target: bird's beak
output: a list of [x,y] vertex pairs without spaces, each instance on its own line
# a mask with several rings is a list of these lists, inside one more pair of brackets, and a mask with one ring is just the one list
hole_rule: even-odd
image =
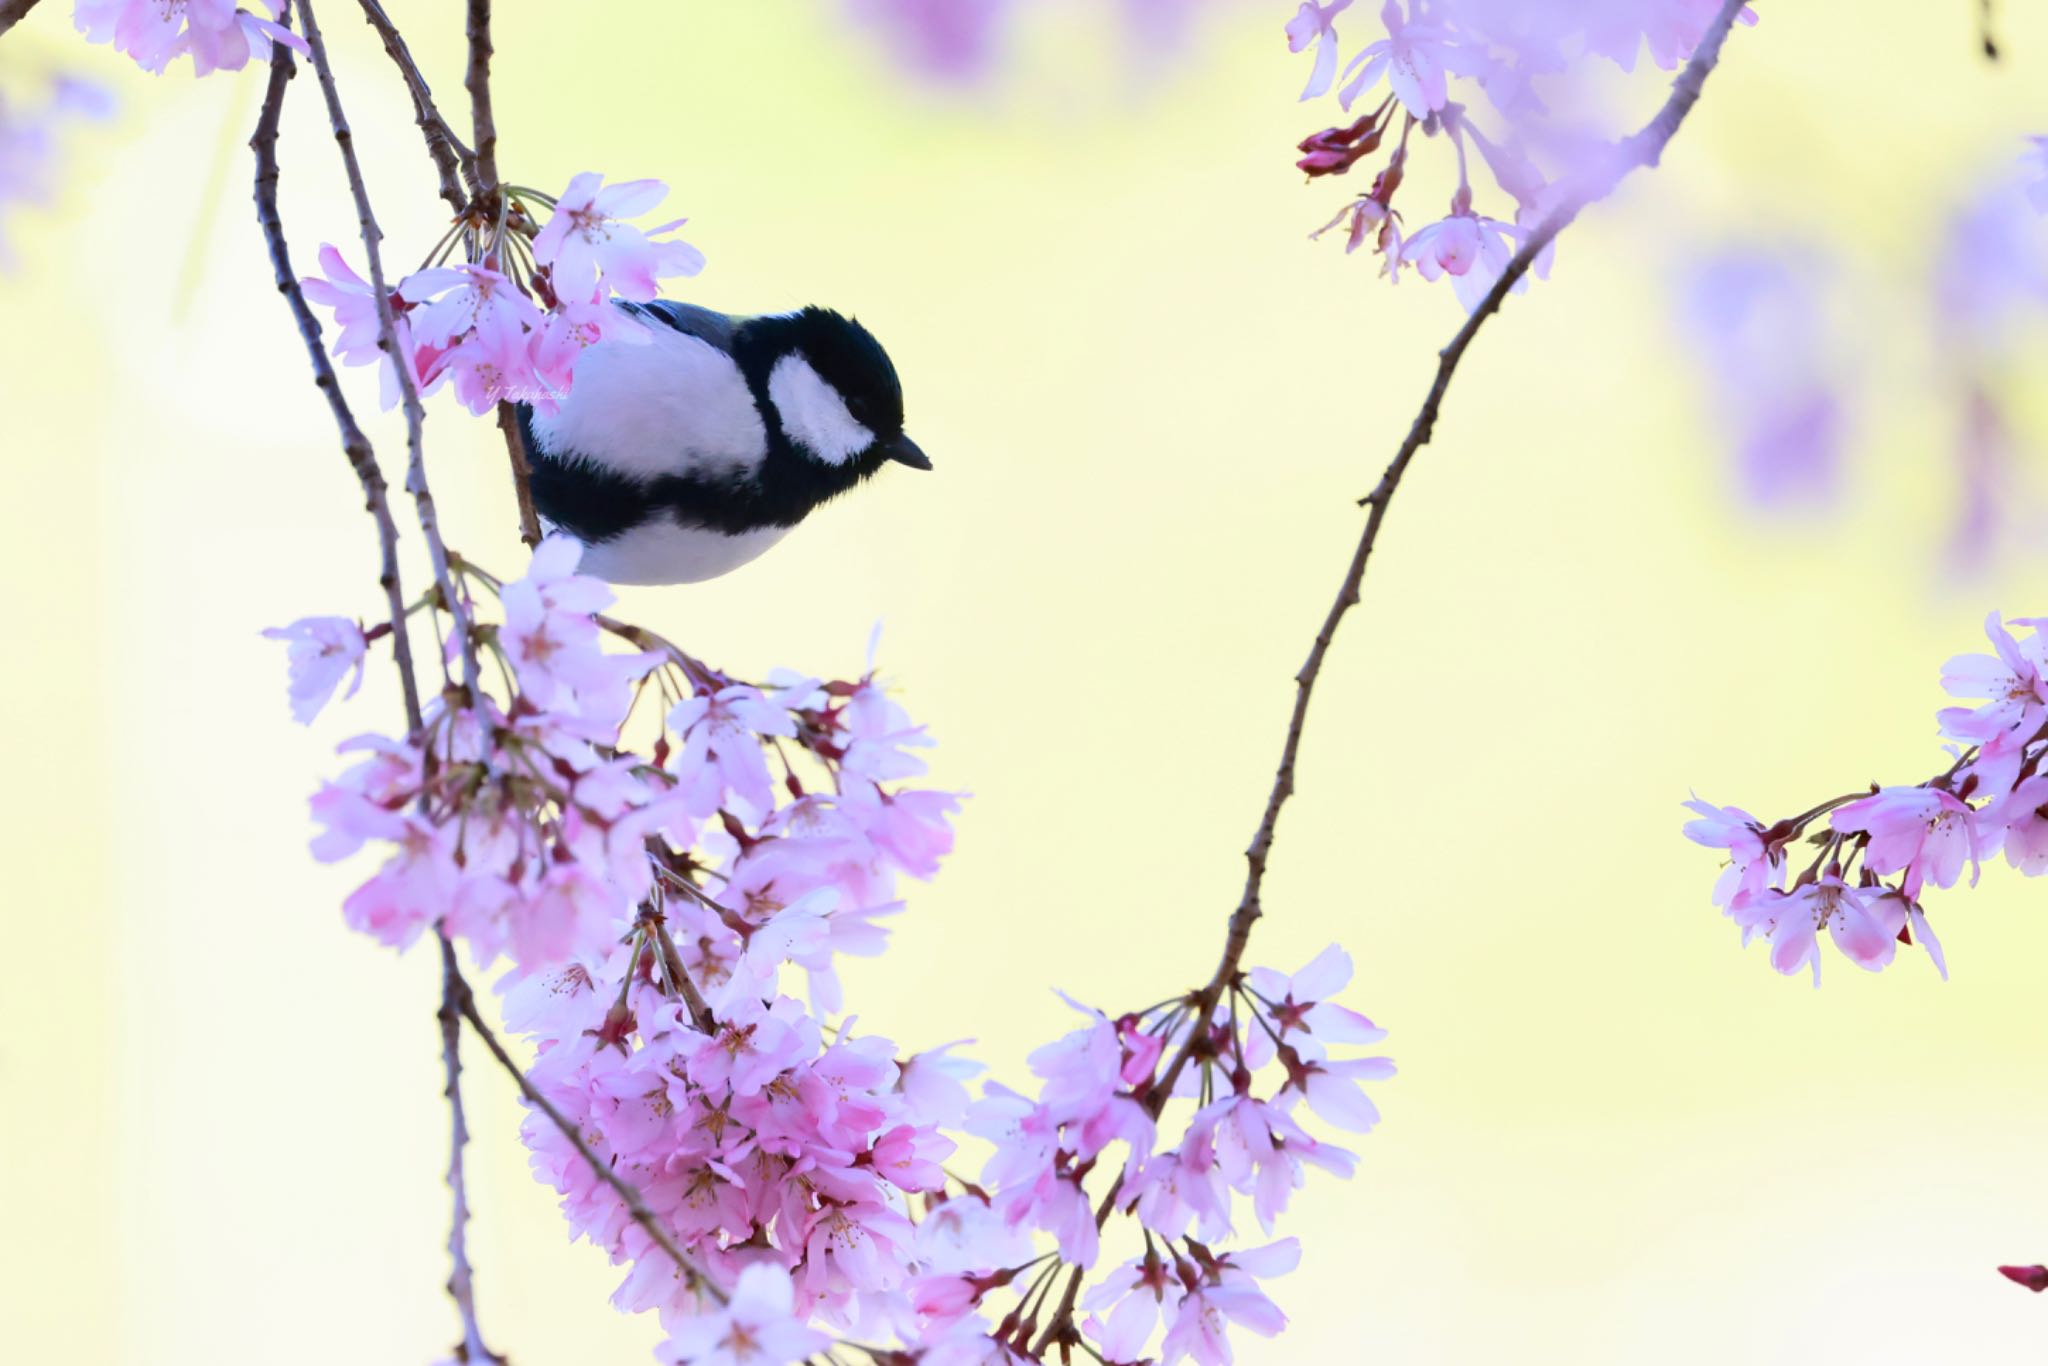
[[885,441],[883,448],[888,459],[919,470],[929,470],[933,468],[930,458],[906,435],[900,434]]

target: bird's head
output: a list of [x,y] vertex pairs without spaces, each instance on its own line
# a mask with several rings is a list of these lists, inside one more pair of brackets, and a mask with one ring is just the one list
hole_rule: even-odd
[[810,307],[794,314],[754,320],[747,327],[757,345],[765,343],[758,362],[765,368],[765,390],[785,435],[798,457],[831,470],[863,476],[891,461],[927,471],[932,463],[904,432],[903,396],[895,368],[883,347],[858,321],[824,308]]

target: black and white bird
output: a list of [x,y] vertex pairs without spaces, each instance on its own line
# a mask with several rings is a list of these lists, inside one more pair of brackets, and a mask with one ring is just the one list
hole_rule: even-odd
[[675,584],[715,578],[759,556],[819,505],[859,485],[891,461],[928,471],[931,462],[903,430],[903,399],[895,368],[879,342],[856,321],[824,308],[741,319],[673,301],[618,304],[647,326],[647,341],[600,339],[578,358],[572,390],[552,416],[519,404],[519,423],[529,459],[534,502],[545,523],[584,544],[580,571],[619,584]]

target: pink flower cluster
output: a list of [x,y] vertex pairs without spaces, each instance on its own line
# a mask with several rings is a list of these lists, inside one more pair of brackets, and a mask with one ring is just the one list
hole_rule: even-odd
[[[692,971],[715,998],[765,987],[784,956],[808,969],[814,996],[837,1006],[833,954],[877,952],[884,934],[875,921],[895,910],[891,874],[929,876],[949,844],[950,795],[882,786],[923,769],[910,751],[926,741],[872,680],[829,684],[788,676],[764,689],[719,677],[666,650],[607,651],[597,613],[611,601],[607,586],[574,573],[577,544],[555,537],[538,548],[526,577],[497,587],[503,621],[483,627],[471,646],[495,657],[515,686],[505,698],[453,689],[431,703],[419,734],[400,738],[364,736],[341,746],[362,759],[313,798],[317,858],[335,862],[371,845],[385,850],[384,862],[344,906],[351,925],[401,949],[434,924],[487,962],[509,953],[521,975],[610,954],[644,905],[694,877],[715,877],[724,911],[710,911],[711,897],[670,908]],[[312,619],[269,633],[291,642],[292,701],[301,720],[310,720],[350,670],[360,671],[367,637],[346,620]],[[622,734],[650,694],[672,698],[645,757],[628,750]],[[824,764],[827,790],[807,793],[795,768],[776,784],[767,760],[785,745]]]
[[[1925,888],[1952,888],[1967,870],[1973,886],[1984,862],[2003,852],[2007,863],[2029,877],[2048,872],[2048,637],[2048,618],[2014,619],[2008,624],[2028,629],[2022,640],[1993,612],[1985,625],[1994,653],[1956,656],[1943,667],[1944,690],[1970,704],[1940,710],[1937,719],[1955,757],[1949,769],[1917,785],[1882,787],[1825,801],[1792,818],[1766,824],[1739,808],[1688,802],[1698,816],[1684,827],[1690,839],[1729,855],[1712,898],[1741,929],[1744,943],[1765,938],[1773,967],[1787,975],[1809,967],[1818,985],[1822,930],[1851,962],[1875,972],[1892,963],[1900,944],[1920,943],[1945,978],[1945,960],[1921,906]],[[1810,862],[1785,885],[1792,847],[1803,840],[1815,850]],[[1825,815],[1828,826],[1807,835],[1807,827]]]
[[[388,300],[402,355],[422,393],[450,383],[459,402],[473,414],[489,412],[499,401],[525,401],[551,413],[572,388],[575,363],[587,346],[602,339],[645,342],[646,330],[612,300],[643,302],[656,298],[659,278],[697,274],[705,262],[697,248],[669,236],[684,220],[644,230],[626,221],[652,210],[668,193],[661,181],[639,180],[606,186],[597,173],[581,173],[558,198],[505,186],[503,213],[485,224],[459,220],[442,245],[451,250],[459,236],[473,240],[476,258],[451,265],[430,264],[398,281]],[[379,307],[374,288],[329,244],[319,254],[323,274],[300,281],[308,300],[331,310],[339,333],[332,349],[346,365],[382,364],[382,403],[390,408],[402,393],[398,373],[380,345]]]
[[[1271,1337],[1286,1323],[1257,1281],[1292,1269],[1299,1256],[1293,1239],[1235,1253],[1211,1250],[1238,1231],[1240,1196],[1268,1234],[1311,1167],[1348,1177],[1356,1163],[1352,1152],[1311,1136],[1300,1121],[1303,1107],[1330,1127],[1363,1134],[1379,1117],[1359,1082],[1390,1077],[1394,1066],[1384,1057],[1333,1058],[1328,1046],[1376,1043],[1385,1032],[1332,999],[1351,979],[1351,960],[1334,945],[1292,977],[1263,968],[1242,975],[1208,1013],[1196,1014],[1199,999],[1184,997],[1114,1018],[1078,1006],[1089,1022],[1029,1057],[1040,1086],[1032,1097],[991,1082],[967,1114],[967,1131],[995,1145],[976,1183],[950,1196],[924,1223],[943,1237],[911,1294],[928,1342],[965,1344],[957,1361],[1038,1360],[1049,1345],[1078,1342],[1101,1362],[1229,1363],[1232,1325]],[[1135,1219],[1144,1253],[1097,1274],[1103,1223],[1112,1212]],[[1088,1287],[1079,1298],[1085,1317],[1057,1332],[1044,1313],[1044,1291],[1063,1269]],[[1162,1142],[1157,1122],[1173,1099],[1195,1105],[1174,1142]],[[985,1299],[1035,1267],[1037,1271],[1007,1313],[991,1314]],[[1014,1242],[1021,1231],[1052,1242],[1052,1254],[1026,1259]],[[1099,1169],[1110,1183],[1102,1200],[1090,1200],[1086,1183]]]
[[190,56],[195,76],[242,69],[250,60],[267,61],[274,41],[305,54],[309,50],[304,40],[276,22],[284,17],[284,0],[253,0],[260,14],[237,6],[233,0],[74,0],[74,23],[90,42],[110,44],[133,59],[143,70],[160,75],[179,56]]
[[[1334,91],[1347,114],[1362,97],[1386,87],[1378,105],[1352,123],[1316,132],[1298,144],[1298,165],[1310,178],[1344,174],[1379,150],[1401,120],[1394,151],[1367,191],[1340,211],[1315,237],[1346,223],[1347,253],[1370,241],[1391,281],[1408,265],[1430,281],[1448,276],[1463,305],[1472,310],[1497,281],[1529,229],[1556,205],[1564,185],[1598,167],[1584,135],[1562,135],[1548,125],[1544,86],[1571,79],[1582,62],[1598,57],[1630,70],[1645,45],[1658,66],[1670,68],[1687,59],[1721,6],[1712,0],[1386,0],[1377,15],[1383,32],[1345,60],[1336,24],[1354,0],[1302,0],[1285,30],[1290,50],[1314,54],[1303,101]],[[1446,217],[1410,232],[1393,203],[1405,177],[1411,137],[1419,128],[1426,137],[1446,136],[1455,154],[1457,182]],[[1517,206],[1512,222],[1476,212],[1471,172],[1474,155]],[[1473,114],[1482,101],[1491,112],[1491,134]],[[1537,262],[1537,274],[1547,274],[1548,259]]]
[[[614,1303],[662,1316],[668,1363],[794,1363],[836,1338],[873,1344],[924,1366],[1044,1360],[1082,1345],[1106,1362],[1228,1363],[1233,1328],[1271,1336],[1286,1320],[1260,1284],[1299,1259],[1294,1240],[1231,1248],[1247,1217],[1269,1236],[1311,1168],[1348,1176],[1355,1156],[1309,1131],[1311,1124],[1362,1134],[1379,1119],[1361,1084],[1393,1075],[1386,1058],[1347,1055],[1384,1032],[1334,999],[1351,980],[1351,960],[1334,945],[1292,976],[1262,968],[1121,1016],[1081,1007],[1082,1025],[1030,1055],[1034,1092],[966,1084],[981,1069],[945,1046],[907,1054],[846,1016],[837,958],[881,952],[900,877],[928,878],[951,847],[952,795],[904,785],[923,771],[924,733],[876,683],[776,675],[761,686],[738,682],[601,615],[610,591],[575,572],[576,545],[549,539],[522,579],[502,584],[457,561],[470,633],[446,644],[503,671],[501,694],[450,683],[413,736],[347,741],[359,762],[313,797],[317,857],[335,861],[374,848],[380,863],[344,905],[350,925],[401,949],[432,928],[487,963],[505,955],[504,1021],[532,1047],[531,1080],[607,1170],[627,1180],[690,1265],[677,1264],[560,1126],[536,1109],[523,1125],[536,1176],[558,1191],[570,1227],[628,1269]],[[294,712],[310,720],[387,633],[318,617],[271,633],[288,643]],[[973,1180],[945,1166],[969,1135],[991,1149]],[[1134,1248],[1102,1265],[1113,1234]]]

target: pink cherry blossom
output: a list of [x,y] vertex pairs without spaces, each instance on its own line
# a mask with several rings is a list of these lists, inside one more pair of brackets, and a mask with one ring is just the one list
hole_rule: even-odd
[[1864,865],[1880,876],[1903,872],[1905,896],[1917,901],[1922,886],[1929,881],[1942,888],[1953,886],[1968,862],[1975,884],[1979,860],[1996,850],[1979,830],[1974,809],[1951,793],[1927,787],[1893,787],[1833,811],[1831,821],[1837,832],[1869,836]]
[[795,1291],[788,1271],[778,1265],[757,1261],[742,1271],[727,1303],[678,1321],[656,1355],[660,1360],[673,1366],[791,1366],[829,1347],[831,1338],[807,1326],[795,1313]]
[[1685,824],[1684,834],[1698,844],[1728,851],[1729,861],[1713,892],[1714,903],[1728,910],[1752,902],[1780,884],[1784,871],[1783,847],[1765,845],[1762,825],[1746,811],[1736,807],[1718,807],[1695,798],[1685,804],[1700,817]]
[[1345,71],[1346,83],[1340,93],[1340,101],[1347,111],[1362,93],[1376,86],[1383,75],[1409,115],[1420,120],[1443,108],[1449,99],[1447,74],[1461,63],[1452,29],[1438,23],[1412,20],[1404,16],[1400,0],[1385,0],[1380,16],[1389,36],[1369,44],[1355,55]]
[[1296,14],[1285,26],[1290,52],[1300,53],[1313,44],[1316,48],[1311,75],[1299,98],[1304,101],[1321,95],[1330,89],[1335,76],[1339,54],[1337,36],[1334,29],[1334,18],[1350,6],[1353,0],[1331,0],[1327,3],[1303,0]]
[[[1524,231],[1517,226],[1470,213],[1458,213],[1433,223],[1410,235],[1402,251],[1403,259],[1413,264],[1425,279],[1432,281],[1446,274],[1452,277],[1454,290],[1468,311],[1475,309],[1504,271]],[[1526,276],[1515,285],[1518,291],[1526,286]]]
[[1820,980],[1818,933],[1825,927],[1844,956],[1868,970],[1878,970],[1890,963],[1895,949],[1896,927],[1888,931],[1866,893],[1846,885],[1839,877],[1827,876],[1813,882],[1803,882],[1789,892],[1772,891],[1744,903],[1730,913],[1745,930],[1745,942],[1751,933],[1762,934],[1770,943],[1770,960],[1774,969],[1787,976],[1809,967],[1816,987]]
[[[1351,980],[1353,969],[1348,953],[1333,943],[1301,970],[1289,977],[1267,968],[1254,968],[1247,976],[1248,985],[1265,1004],[1279,1041],[1320,1057],[1323,1044],[1371,1044],[1386,1038],[1386,1032],[1366,1017],[1332,1000]],[[1261,1031],[1252,1031],[1251,1039],[1263,1048],[1273,1041]]]
[[683,225],[681,219],[645,233],[622,220],[648,212],[667,196],[667,187],[659,180],[643,179],[605,186],[600,173],[586,172],[576,175],[554,205],[551,217],[532,243],[535,262],[549,269],[551,286],[559,297],[583,299],[595,289],[607,288],[624,299],[643,302],[654,299],[659,291],[657,277],[698,274],[704,266],[703,254],[685,242],[652,240]]
[[1362,1080],[1384,1080],[1396,1074],[1392,1061],[1383,1057],[1302,1063],[1290,1068],[1290,1082],[1281,1097],[1286,1104],[1304,1098],[1312,1111],[1325,1122],[1355,1134],[1368,1132],[1379,1123],[1380,1113],[1358,1083]]
[[2016,779],[2024,748],[2038,736],[2048,716],[2048,644],[2037,619],[2014,623],[2034,628],[2025,642],[2014,639],[1995,611],[1987,619],[1984,627],[1996,653],[1957,655],[1944,664],[1941,685],[1952,697],[1985,699],[1980,706],[1945,708],[1937,716],[1944,736],[1981,746],[1981,753],[1972,766],[1980,785],[1996,790],[2009,788]]
[[[1172,1267],[1154,1251],[1144,1257],[1119,1266],[1092,1287],[1080,1303],[1092,1314],[1082,1325],[1106,1361],[1117,1363],[1138,1362],[1161,1321],[1171,1322],[1186,1289]],[[1095,1316],[1108,1309],[1107,1319]]]
[[305,41],[274,21],[283,18],[284,0],[253,0],[262,15],[238,7],[230,0],[74,0],[74,24],[91,43],[109,42],[147,71],[161,74],[176,57],[190,55],[195,76],[204,76],[216,70],[239,70],[251,60],[268,61],[272,42],[280,42],[303,54],[309,52]]
[[1299,1263],[1299,1245],[1291,1237],[1269,1246],[1226,1256],[1202,1283],[1192,1287],[1176,1308],[1161,1346],[1161,1366],[1172,1366],[1184,1358],[1191,1358],[1200,1366],[1230,1366],[1234,1359],[1227,1332],[1232,1325],[1245,1328],[1264,1337],[1274,1337],[1286,1327],[1286,1317],[1259,1287],[1258,1280],[1288,1273]]
[[[322,244],[318,257],[324,277],[307,276],[298,282],[310,303],[333,310],[333,319],[339,330],[330,350],[347,366],[380,364],[380,405],[387,410],[397,405],[402,393],[395,362],[380,346],[381,329],[374,288],[350,267],[339,250],[330,244]],[[412,306],[395,290],[391,302],[399,354],[411,367],[415,386],[423,391],[431,387],[420,372],[407,310]]]
[[2009,865],[2029,876],[2038,876],[2048,871],[2048,775],[2035,775],[2020,782],[1985,812],[1982,822],[2001,834],[2005,857]]
[[265,629],[264,637],[288,642],[288,662],[290,697],[294,718],[302,724],[310,724],[324,707],[344,677],[352,676],[346,697],[353,697],[363,678],[367,641],[357,623],[338,617],[303,618],[285,627]]

